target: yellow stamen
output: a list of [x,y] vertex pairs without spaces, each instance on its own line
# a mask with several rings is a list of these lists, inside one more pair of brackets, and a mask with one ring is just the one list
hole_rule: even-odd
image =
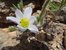
[[29,26],[30,22],[31,21],[27,18],[23,17],[20,21],[20,23],[23,28],[27,28]]

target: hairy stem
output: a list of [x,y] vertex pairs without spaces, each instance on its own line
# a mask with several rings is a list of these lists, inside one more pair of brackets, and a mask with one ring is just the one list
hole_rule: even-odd
[[44,17],[46,14],[46,8],[50,0],[45,0],[45,2],[43,4],[40,16],[39,15],[40,19],[39,22],[42,26]]

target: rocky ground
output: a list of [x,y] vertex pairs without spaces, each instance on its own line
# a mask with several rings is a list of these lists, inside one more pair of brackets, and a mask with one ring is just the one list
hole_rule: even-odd
[[[65,25],[66,21],[65,23],[66,20],[64,11],[62,15],[62,13],[56,14],[56,17],[52,17],[53,13],[52,15],[49,11],[48,14],[45,18],[45,22],[43,26],[39,28],[39,34],[35,34],[30,32],[20,32],[16,27],[16,30],[12,31],[9,30],[8,26],[12,26],[10,25],[14,26],[12,25],[16,25],[16,24],[9,22],[5,19],[7,16],[15,16],[14,13],[14,9],[11,7],[7,7],[9,6],[5,5],[5,3],[0,3],[0,50],[66,50],[66,23]],[[34,15],[38,16],[38,13],[39,15],[41,11],[40,10],[38,11],[37,12],[32,15]],[[36,9],[38,8],[34,9],[34,12]],[[37,5],[36,7],[38,7]]]
[[[44,50],[42,49],[49,50],[65,50],[66,44],[66,25],[60,23],[56,23],[51,21],[49,24],[45,25],[45,26],[43,29],[41,26],[39,34],[34,34],[29,32],[25,32],[23,33],[16,30],[17,31],[9,32],[8,28],[0,29],[0,47],[1,45],[0,49],[2,49],[3,48],[3,50]],[[53,24],[50,24],[51,23]],[[2,48],[1,48],[1,47],[2,47]]]

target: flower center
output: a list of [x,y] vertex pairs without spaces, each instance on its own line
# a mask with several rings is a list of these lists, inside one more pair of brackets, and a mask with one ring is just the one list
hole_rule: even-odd
[[31,21],[27,18],[23,17],[20,21],[20,23],[23,28],[27,28],[29,26],[30,22]]

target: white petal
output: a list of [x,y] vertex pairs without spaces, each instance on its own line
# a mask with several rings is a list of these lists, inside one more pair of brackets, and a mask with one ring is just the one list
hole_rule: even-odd
[[18,9],[16,9],[15,13],[17,18],[19,19],[23,17],[23,13]]
[[26,17],[30,18],[32,13],[32,8],[31,7],[27,7],[24,11],[24,17]]
[[32,32],[34,33],[38,33],[38,28],[34,25],[30,25],[28,29]]
[[24,28],[19,25],[16,26],[18,27],[20,31],[26,31],[26,28]]
[[15,17],[8,16],[10,17],[6,17],[6,19],[11,21],[17,24],[19,24],[19,20]]
[[31,25],[32,24],[36,21],[36,17],[35,16],[31,16],[30,21]]

